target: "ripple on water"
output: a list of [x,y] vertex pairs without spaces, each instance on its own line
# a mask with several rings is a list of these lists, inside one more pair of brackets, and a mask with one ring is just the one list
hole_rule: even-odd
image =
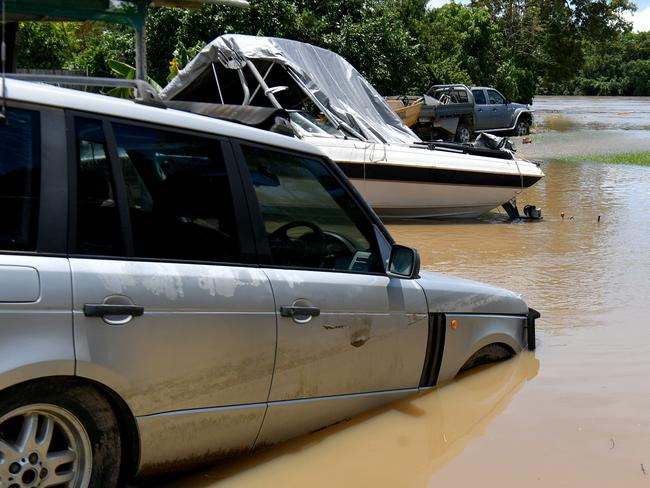
[[544,164],[545,180],[529,190],[519,199],[520,206],[527,202],[533,202],[544,209],[544,221],[519,224],[508,223],[496,212],[475,222],[446,222],[390,223],[389,228],[396,240],[417,247],[421,253],[423,269],[457,275],[512,289],[522,293],[530,304],[544,312],[542,325],[548,327],[575,327],[576,320],[567,321],[566,317],[581,309],[594,316],[625,307],[646,295],[649,287],[650,260],[644,258],[650,250],[650,225],[646,216],[650,214],[650,168],[614,165],[565,163],[555,161]]

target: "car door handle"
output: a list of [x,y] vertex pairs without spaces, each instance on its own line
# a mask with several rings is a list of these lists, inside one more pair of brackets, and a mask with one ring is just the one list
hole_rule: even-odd
[[108,304],[84,304],[84,316],[89,317],[124,316],[129,316],[138,317],[144,315],[144,307],[136,305]]
[[316,307],[300,306],[280,306],[280,313],[282,317],[289,317],[304,316],[315,317],[320,315],[320,308]]

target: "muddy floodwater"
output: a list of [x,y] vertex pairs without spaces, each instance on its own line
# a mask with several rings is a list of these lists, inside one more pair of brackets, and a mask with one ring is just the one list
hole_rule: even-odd
[[[650,167],[563,162],[548,158],[542,164],[547,178],[519,197],[519,205],[532,202],[544,209],[542,222],[509,223],[498,211],[471,222],[408,221],[387,223],[396,241],[419,248],[424,269],[458,275],[519,291],[543,316],[538,322],[538,347],[511,360],[476,371],[443,386],[225,466],[212,468],[168,482],[167,487],[318,487],[347,486],[370,487],[515,486],[571,487],[650,486]],[[612,123],[607,129],[592,127],[543,132],[542,136],[573,134],[577,144],[583,136],[599,139],[597,132],[626,132]],[[544,150],[545,139],[533,134],[528,154]],[[634,136],[649,145],[650,133]],[[570,138],[564,149],[571,152]]]

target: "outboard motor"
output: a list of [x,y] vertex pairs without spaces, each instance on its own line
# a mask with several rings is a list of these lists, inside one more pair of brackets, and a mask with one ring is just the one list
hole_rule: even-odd
[[543,218],[542,215],[542,209],[534,205],[526,205],[523,210],[524,214],[526,218],[538,220]]

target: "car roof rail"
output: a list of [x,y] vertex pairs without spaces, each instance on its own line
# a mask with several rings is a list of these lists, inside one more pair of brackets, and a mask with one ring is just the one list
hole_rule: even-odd
[[130,88],[135,89],[136,93],[134,100],[137,103],[162,108],[166,108],[166,106],[153,86],[143,80],[135,79],[106,78],[96,77],[43,74],[10,73],[6,75],[9,78],[25,81],[38,82],[57,85],[62,84],[75,86],[94,87]]

